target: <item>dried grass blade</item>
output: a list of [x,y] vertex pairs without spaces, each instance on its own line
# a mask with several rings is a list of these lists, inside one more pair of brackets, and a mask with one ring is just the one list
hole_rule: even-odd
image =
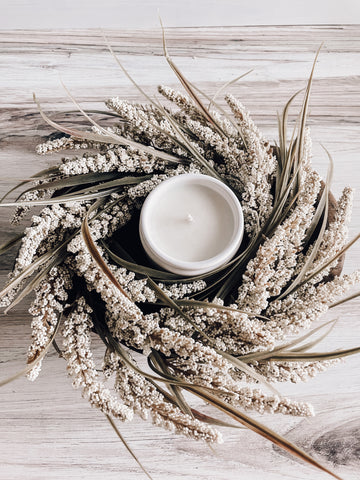
[[[181,392],[181,390],[179,386],[169,384],[168,387],[173,394],[176,404],[182,411],[183,413],[193,417],[192,411],[190,406],[189,406]],[[169,370],[160,353],[152,349],[153,361],[161,371],[165,374],[170,374]]]
[[124,66],[123,66],[118,57],[115,53],[106,36],[103,33],[103,38],[110,52],[121,69],[125,75],[129,80],[139,91],[150,103],[156,106],[156,104],[150,96],[142,89],[140,85],[138,85],[128,72]]
[[[212,294],[214,299],[219,298],[224,299],[226,295],[221,295],[226,289],[228,285],[231,290],[233,288],[229,285],[233,285],[233,281],[232,276],[236,276],[236,270],[242,259],[235,259],[231,262],[232,266],[223,275],[217,278],[210,285],[200,292],[200,296],[198,293],[190,295],[189,298],[193,299],[195,297],[205,300]],[[221,285],[220,289],[214,293],[214,290],[217,285]],[[224,267],[220,270],[225,270],[225,268],[229,267],[230,263]]]
[[[120,265],[124,266],[126,268],[134,269],[134,271],[141,275],[162,281],[164,283],[169,283],[169,284],[181,282],[185,283],[200,280],[206,279],[214,275],[218,271],[224,268],[224,266],[220,268],[209,273],[191,277],[180,277],[176,274],[171,274],[173,273],[158,270],[136,264],[133,259],[123,248],[118,242],[113,241],[112,243],[114,243],[122,256],[120,257],[110,250],[108,246],[104,242],[103,245],[105,249],[110,256],[113,256],[113,260]],[[150,272],[154,272],[153,274]]]
[[181,139],[183,148],[189,152],[209,173],[212,176],[223,182],[225,181],[208,162],[190,143],[182,132],[177,123],[166,111],[159,103],[159,107],[163,114],[167,119],[175,131]]
[[330,305],[329,308],[333,308],[344,303],[356,298],[360,296],[360,292],[357,292],[340,300]]
[[266,361],[291,361],[298,362],[302,361],[306,362],[326,360],[336,359],[345,357],[360,353],[360,347],[356,347],[349,349],[339,350],[328,352],[290,352],[278,353],[266,359]]
[[275,191],[275,199],[277,199],[279,190],[280,178],[281,174],[283,170],[283,166],[286,156],[286,142],[283,137],[282,128],[281,118],[280,117],[279,112],[277,112],[278,135],[279,137],[279,147],[276,143],[278,154],[276,157],[277,161],[277,168],[275,182],[276,180]]
[[310,97],[312,82],[315,68],[318,57],[323,44],[322,42],[315,55],[312,67],[305,93],[301,115],[300,125],[299,130],[297,150],[297,156],[299,162],[302,158],[303,148],[305,129],[308,110],[308,106]]
[[[263,228],[260,232],[268,236],[283,220],[292,207],[299,195],[299,191],[295,191],[292,197],[291,196],[292,189],[296,190],[295,189],[295,185],[296,179],[299,173],[301,168],[301,164],[298,164],[292,176],[291,177],[289,171],[289,178],[286,179],[286,182],[281,179],[282,185],[280,191],[279,197],[275,200],[272,212],[268,219]],[[287,202],[288,204],[287,209],[286,206]]]
[[33,93],[33,99],[37,106],[42,117],[44,121],[55,129],[71,136],[77,139],[91,140],[97,142],[115,144],[114,139],[108,135],[104,136],[100,135],[90,132],[85,132],[72,128],[65,127],[51,120],[45,113],[36,97],[35,93]]
[[169,65],[176,75],[186,91],[189,95],[203,116],[216,130],[221,136],[225,136],[225,133],[215,120],[196,94],[194,90],[191,85],[173,62],[168,52],[166,43],[165,34],[165,30],[162,23],[161,18],[160,21],[162,31],[163,47],[164,55]]
[[43,270],[38,273],[18,295],[12,302],[4,311],[6,315],[12,308],[18,304],[29,294],[34,290],[47,275],[51,268],[59,264],[65,257],[65,256],[61,250],[56,255],[51,257],[51,260],[46,266]]
[[194,409],[192,409],[193,416],[197,419],[207,424],[217,426],[230,428],[241,429],[241,430],[246,429],[246,427],[238,425],[236,425],[226,422],[217,419],[211,416],[206,415]]
[[173,384],[181,384],[181,382],[174,381],[170,381],[165,378],[160,377],[156,377],[144,371],[137,366],[131,359],[123,347],[114,337],[105,323],[97,321],[95,315],[93,315],[94,327],[96,332],[102,340],[106,347],[109,348],[117,354],[121,359],[125,365],[133,370],[133,371],[149,380],[154,384],[159,381],[161,382]]
[[[179,275],[145,266],[135,263],[134,261],[122,247],[118,242],[111,241],[116,245],[116,249],[120,251],[122,257],[113,252],[106,243],[102,241],[102,245],[114,262],[139,274],[139,275],[148,276],[161,282],[170,284],[179,282],[188,283],[208,278],[225,267],[222,267],[209,273],[191,277],[180,277]],[[268,318],[264,317],[262,318],[266,319]]]
[[55,175],[59,174],[59,167],[55,165],[46,169],[44,169],[31,176],[31,178],[36,179],[38,179],[44,177],[51,177],[51,175]]
[[42,179],[44,179],[50,177],[52,173],[59,173],[58,167],[54,166],[47,169],[43,170],[32,176],[28,179],[22,181],[7,192],[6,192],[0,200],[0,203],[10,194],[17,189],[35,180]]
[[[161,150],[157,150],[152,147],[149,147],[141,143],[139,143],[109,131],[102,127],[89,116],[81,107],[64,84],[62,83],[64,89],[69,97],[86,119],[98,129],[105,135],[110,135],[114,139],[120,142],[125,145],[128,145],[139,150],[149,153],[158,157],[164,159],[173,163],[181,163],[182,160],[172,155],[168,154]],[[171,135],[169,135],[157,126],[150,122],[154,127],[161,131],[168,136],[174,139]]]
[[231,124],[234,128],[239,134],[242,141],[245,147],[248,148],[247,144],[244,137],[240,127],[239,126],[233,119],[218,103],[211,99],[208,95],[193,84],[189,82],[188,82],[192,88],[202,95],[205,98],[213,104],[216,108]]
[[326,203],[326,193],[325,188],[324,188],[312,219],[308,229],[307,229],[305,237],[303,241],[303,246],[307,246],[315,231],[317,226],[320,221],[321,217],[324,213],[324,211]]
[[90,207],[82,223],[81,229],[81,233],[89,252],[99,267],[102,271],[119,291],[128,299],[130,300],[130,298],[118,281],[103,259],[96,245],[91,236],[89,225],[88,221],[90,213],[95,210],[101,205],[101,201],[97,201]]
[[149,367],[156,373],[160,376],[158,377],[153,377],[146,374],[146,378],[157,379],[157,381],[162,381],[170,385],[176,385],[183,388],[186,386],[191,387],[193,386],[197,388],[201,388],[205,390],[214,393],[220,392],[213,388],[208,387],[204,387],[200,385],[189,383],[185,381],[180,380],[175,376],[168,373],[165,373],[157,367],[157,366],[154,362],[154,357],[151,352],[147,358]]
[[[281,117],[280,116],[281,131],[279,131],[279,136],[282,140],[283,151],[284,155],[284,159],[286,154],[287,136],[287,131],[288,117],[289,109],[294,100],[304,89],[304,87],[293,94],[290,98],[285,105],[284,109],[283,109]],[[293,138],[294,136],[294,131],[293,133]]]
[[22,281],[30,276],[41,266],[47,262],[58,252],[59,248],[56,248],[51,251],[46,253],[41,256],[35,261],[27,267],[17,276],[13,279],[11,281],[0,293],[0,299],[7,295],[10,291],[17,287]]
[[220,94],[222,92],[228,87],[232,85],[249,74],[253,72],[254,69],[250,69],[250,70],[229,81],[224,84],[218,89],[210,100],[207,110],[210,112],[210,110],[216,99]]
[[[73,101],[83,115],[104,134],[102,135],[90,132],[86,132],[72,128],[63,127],[63,126],[53,121],[48,117],[47,117],[42,109],[34,93],[33,96],[41,115],[45,122],[57,130],[70,135],[75,138],[78,139],[90,140],[101,143],[114,144],[119,144],[125,146],[130,146],[140,151],[142,151],[172,163],[181,163],[182,159],[176,157],[151,147],[148,147],[142,144],[110,132],[105,129],[92,120],[81,108],[73,98]],[[71,99],[71,95],[69,94]]]
[[327,336],[335,325],[338,319],[333,319],[311,330],[304,335],[290,342],[280,345],[272,350],[270,351],[259,352],[241,356],[241,360],[247,363],[255,361],[262,360],[268,358],[277,352],[283,351],[287,349],[291,348],[301,343],[308,338],[312,336],[319,331],[329,325],[331,325],[330,329],[325,334],[320,337],[320,340],[316,341],[317,343]]
[[203,308],[216,309],[220,311],[230,311],[235,313],[244,314],[250,317],[256,317],[266,321],[270,321],[269,317],[246,311],[241,310],[234,308],[217,304],[212,302],[201,301],[190,299],[192,300],[180,299],[176,301],[180,306],[184,306],[198,308]]
[[308,282],[313,278],[320,273],[338,259],[343,254],[354,244],[360,239],[360,233],[349,242],[335,255],[328,261],[317,269],[307,277],[299,284],[297,285],[295,290],[296,290],[301,287]]
[[289,213],[296,203],[300,195],[300,191],[297,191],[293,197],[291,199],[288,204],[281,213],[280,211],[279,214],[276,219],[276,225],[280,225],[287,217]]
[[129,446],[128,444],[118,429],[113,420],[109,415],[105,414],[106,417],[112,427],[123,444],[127,450],[136,462],[145,475],[151,480],[154,480],[151,476],[143,466],[133,451]]
[[[108,110],[100,110],[94,109],[91,109],[87,110],[89,113],[100,114],[102,115],[115,117],[119,120],[119,116],[116,112],[112,112]],[[61,113],[65,114],[77,114],[81,113],[77,110],[66,110]],[[125,121],[122,122],[125,123]]]
[[149,286],[153,289],[157,297],[168,306],[177,312],[181,316],[199,333],[212,345],[214,344],[214,340],[210,338],[207,334],[202,331],[189,315],[186,314],[175,301],[170,298],[150,277],[147,277],[148,282]]
[[0,387],[5,385],[30,372],[45,356],[51,345],[54,340],[59,328],[61,322],[62,316],[60,315],[55,327],[54,331],[49,340],[47,344],[44,346],[42,351],[35,360],[27,364],[25,368],[19,371],[15,374],[3,380],[0,380]]
[[[133,78],[122,64],[113,50],[110,44],[105,36],[103,36],[104,39],[110,52],[113,56],[115,60],[122,70],[125,75],[140,93],[153,105],[156,109],[161,110],[161,106],[147,94]],[[147,122],[161,133],[165,135],[170,139],[177,144],[186,151],[186,147],[174,136],[170,134],[156,124],[150,121]]]
[[218,354],[222,356],[237,368],[244,373],[249,376],[253,378],[265,386],[276,395],[281,396],[277,389],[274,388],[262,375],[258,373],[244,362],[238,358],[235,357],[225,352],[218,350],[216,350]]
[[201,388],[186,388],[191,392],[205,401],[211,404],[248,428],[296,457],[321,470],[329,474],[338,480],[342,480],[342,478],[318,462],[304,451],[291,442],[267,427],[222,401],[215,396],[202,390]]
[[[122,257],[121,257],[111,250],[107,244],[103,242],[102,245],[114,262],[127,268],[131,269],[138,274],[151,277],[153,279],[159,280],[165,283],[176,283],[180,281],[185,283],[200,280],[207,280],[230,266],[236,262],[238,258],[235,258],[226,264],[208,273],[203,274],[191,277],[179,277],[178,275],[144,266],[137,264],[131,259],[118,242],[112,242],[116,244],[116,248],[120,250]],[[208,291],[205,288],[202,292]],[[263,319],[267,319],[267,317],[263,317]]]
[[96,199],[100,197],[105,197],[114,193],[118,191],[118,188],[111,188],[102,192],[98,192],[86,194],[71,194],[50,198],[43,200],[21,201],[14,202],[10,203],[0,203],[0,207],[6,207],[29,206],[39,206],[44,205],[59,204],[76,202],[80,202],[88,200],[92,200]]
[[[236,257],[223,268],[233,265],[223,277],[215,281],[213,285],[221,284],[220,289],[216,292],[215,297],[224,299],[233,289],[238,283],[238,278],[242,273],[242,269],[247,261],[254,256],[256,250],[266,236],[271,235],[273,231],[280,223],[283,219],[284,208],[290,191],[300,166],[298,166],[296,171],[280,199],[274,207],[272,213],[266,221],[264,225],[247,247],[238,257]],[[294,201],[298,194],[297,193],[290,203],[291,205]]]
[[[305,246],[308,243],[314,232],[320,219],[322,214],[325,207],[326,197],[325,198],[326,193],[324,187],[321,197],[314,215],[309,228],[307,231],[304,241]],[[326,152],[329,158],[331,159],[331,157],[329,153],[326,149],[326,148],[322,146]],[[330,192],[331,191],[328,191],[328,196]]]
[[[11,281],[0,293],[0,299],[2,298],[17,286],[24,280],[33,274],[37,269],[57,255],[60,250],[66,245],[79,233],[80,229],[76,229],[74,233],[59,245],[44,254],[38,258],[27,267],[18,275],[14,278]],[[121,200],[121,197],[113,202],[102,210],[105,211],[110,208]],[[99,213],[97,213],[90,221],[90,222],[98,217]],[[99,200],[99,205],[105,200]]]
[[104,248],[111,259],[116,263],[121,266],[141,275],[148,276],[166,282],[177,283],[175,282],[183,281],[183,279],[172,273],[154,269],[150,267],[146,267],[133,262],[128,261],[114,253],[106,244],[103,240],[101,243],[103,248]]
[[111,172],[107,173],[90,173],[78,175],[74,175],[70,177],[63,178],[32,187],[22,192],[18,199],[24,194],[32,191],[37,190],[57,189],[74,186],[78,186],[84,184],[90,183],[104,182],[108,180],[112,180],[119,177],[118,172]]
[[86,192],[98,192],[103,190],[107,190],[114,189],[126,185],[136,185],[151,178],[151,175],[145,175],[147,176],[136,177],[132,176],[114,179],[115,180],[110,180],[103,183],[92,185],[76,191],[76,195],[86,194]]
[[[107,326],[102,325],[102,329],[100,332],[98,324],[94,326],[97,332],[102,339],[106,339],[105,343],[106,347],[111,347],[114,352],[121,358],[126,365],[140,375],[144,377],[152,382],[162,382],[167,384],[176,385],[183,388],[186,386],[189,387],[200,387],[200,385],[193,384],[180,380],[173,376],[163,373],[156,369],[160,376],[156,377],[141,369],[130,359],[126,351],[122,346],[113,336],[107,327]],[[217,392],[214,388],[202,387],[206,391]]]
[[[245,429],[245,427],[227,422],[217,419],[211,416],[206,415],[191,407],[192,416],[197,419],[205,423],[212,425],[230,428],[241,429]],[[153,384],[158,391],[171,403],[176,406],[176,402],[171,394],[158,385],[153,381],[148,379],[149,382]]]
[[0,200],[0,204],[13,192],[19,188],[20,188],[25,185],[31,182],[32,180],[28,179],[30,180],[26,180],[22,181],[13,187],[2,196]]
[[303,352],[307,351],[312,348],[318,344],[329,335],[334,328],[338,320],[339,319],[334,319],[331,323],[330,327],[320,336],[316,339],[305,344],[295,348],[291,348],[291,352]]
[[287,149],[286,150],[285,156],[281,161],[283,165],[280,177],[277,181],[276,190],[275,200],[275,204],[279,199],[287,188],[289,182],[296,183],[292,180],[291,173],[293,171],[300,172],[301,163],[296,162],[296,148],[298,140],[295,136],[298,123],[298,121],[293,129],[292,136]]
[[24,236],[24,234],[19,234],[8,241],[1,245],[0,246],[0,255],[4,254],[7,251],[19,242]]
[[[282,299],[299,288],[304,283],[304,279],[316,256],[318,252],[321,245],[326,228],[328,219],[329,201],[328,195],[333,172],[333,161],[331,155],[327,151],[330,163],[327,175],[327,178],[323,193],[324,198],[323,219],[320,231],[312,249],[311,253],[304,264],[300,272],[287,288],[278,298],[278,301]],[[306,281],[310,281],[310,278],[307,278]]]
[[[297,166],[295,161],[296,155],[296,147],[298,140],[295,136],[298,125],[300,121],[300,114],[293,129],[291,139],[287,148],[287,128],[288,110],[295,97],[304,89],[301,89],[293,95],[287,103],[284,109],[281,118],[278,114],[278,125],[280,145],[278,159],[278,170],[276,178],[275,193],[275,199],[274,203],[276,203],[282,195],[290,181],[292,169],[296,170]],[[300,167],[301,162],[299,162]]]

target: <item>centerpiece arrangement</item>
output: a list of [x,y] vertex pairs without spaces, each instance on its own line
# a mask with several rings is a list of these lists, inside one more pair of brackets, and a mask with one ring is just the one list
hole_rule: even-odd
[[[329,309],[355,296],[344,298],[347,290],[360,281],[360,272],[341,275],[344,253],[360,236],[348,242],[347,235],[353,191],[346,187],[337,202],[330,193],[332,162],[329,154],[329,172],[325,183],[311,166],[311,140],[306,121],[313,71],[305,89],[302,107],[295,128],[287,134],[287,115],[295,93],[279,117],[279,145],[271,145],[258,130],[245,107],[234,96],[226,95],[227,111],[185,79],[168,54],[164,40],[165,55],[187,94],[162,86],[158,90],[166,103],[145,95],[146,104],[133,104],[115,97],[106,102],[114,124],[104,129],[78,107],[93,126],[89,131],[61,127],[46,116],[38,102],[42,117],[53,127],[64,133],[38,146],[38,153],[67,152],[61,163],[39,173],[17,187],[24,188],[15,202],[1,201],[0,208],[16,206],[14,221],[18,223],[31,206],[44,206],[24,233],[1,247],[0,253],[22,241],[8,284],[0,293],[1,305],[8,311],[32,291],[36,292],[29,311],[33,318],[27,367],[3,384],[25,373],[31,381],[40,374],[42,360],[52,344],[65,360],[74,384],[91,404],[103,412],[121,437],[114,420],[127,421],[137,415],[178,434],[211,443],[222,441],[218,427],[230,427],[233,419],[314,466],[340,478],[296,446],[248,415],[249,411],[310,417],[314,413],[311,404],[282,397],[273,384],[306,380],[359,349],[330,352],[309,351],[333,328],[334,320],[311,329],[313,323]],[[200,176],[221,183],[241,206],[234,252],[199,272],[161,264],[152,245],[138,229],[144,221],[144,204],[161,186],[178,178],[192,178],[201,183]],[[192,257],[195,233],[179,238],[179,232],[159,208],[167,202],[166,194],[155,208],[157,227],[155,233],[170,227],[170,247],[179,240],[175,253],[183,248],[187,262],[208,260],[226,251],[226,222],[197,237],[196,246],[203,254],[215,234],[220,251],[197,258]],[[91,334],[95,332],[104,343],[103,366],[96,365],[91,351]],[[189,393],[216,407],[212,417],[192,408]],[[195,205],[199,216],[210,213],[193,197],[183,212]],[[197,219],[190,210],[184,220],[188,230]],[[231,418],[228,422],[216,417],[216,408]],[[188,201],[173,201],[172,206]],[[146,358],[149,369],[140,359]],[[170,206],[165,214],[171,216]]]

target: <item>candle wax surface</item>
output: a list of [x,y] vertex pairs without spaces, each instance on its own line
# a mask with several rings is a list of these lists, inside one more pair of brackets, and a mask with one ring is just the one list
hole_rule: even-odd
[[159,199],[152,207],[149,220],[149,236],[157,248],[172,258],[192,262],[207,260],[221,253],[229,244],[234,234],[234,218],[233,213],[227,201],[217,191],[202,185],[191,184],[187,185],[174,186],[166,192],[166,196]]

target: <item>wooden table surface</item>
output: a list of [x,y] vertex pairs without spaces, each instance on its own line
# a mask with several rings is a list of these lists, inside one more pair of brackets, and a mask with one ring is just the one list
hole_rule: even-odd
[[[168,30],[169,49],[179,67],[197,85],[211,95],[225,82],[250,69],[254,72],[229,89],[248,106],[257,123],[271,140],[276,139],[276,114],[295,91],[304,87],[316,49],[323,40],[324,44],[316,69],[309,120],[313,133],[315,167],[325,173],[327,160],[319,143],[325,145],[335,159],[335,173],[332,190],[337,196],[345,185],[357,187],[350,236],[360,230],[360,26],[334,26],[177,28]],[[94,30],[62,31],[4,31],[0,32],[0,196],[16,182],[56,162],[56,157],[37,157],[33,148],[52,131],[43,122],[32,100],[33,90],[53,118],[68,124],[80,118],[71,113],[58,114],[74,109],[61,86],[60,78],[85,109],[103,108],[103,100],[115,94],[131,100],[142,100],[137,91],[124,76],[109,53],[99,32]],[[72,388],[63,361],[51,350],[39,379],[33,383],[20,379],[0,389],[0,478],[4,480],[81,479],[133,480],[145,478],[117,438],[102,414],[90,408]],[[292,459],[267,441],[246,430],[224,430],[225,443],[211,451],[206,445],[174,436],[138,419],[129,424],[120,425],[121,432],[155,480],[179,480],[184,479],[225,480],[241,478],[246,480],[325,479],[326,475]],[[314,403],[317,416],[303,420],[274,416],[262,417],[264,422],[293,441],[348,480],[359,478],[360,457],[360,404],[359,357],[353,357],[305,384],[279,385],[282,393]],[[176,86],[176,80],[162,56],[160,32],[156,30],[105,32],[128,70],[148,93],[153,93],[158,83]],[[7,315],[0,316],[0,349],[1,379],[24,366],[30,330],[27,301]],[[327,318],[339,318],[336,328],[322,346],[323,350],[358,346],[360,342],[360,298],[332,310]],[[0,244],[22,229],[8,226],[9,209],[0,209]],[[360,249],[356,245],[347,255],[345,272],[360,266]],[[14,250],[1,259],[0,269],[2,286],[16,254]]]

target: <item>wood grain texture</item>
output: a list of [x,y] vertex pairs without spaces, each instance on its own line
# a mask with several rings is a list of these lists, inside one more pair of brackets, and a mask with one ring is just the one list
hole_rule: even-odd
[[[324,46],[316,69],[309,122],[313,134],[315,167],[325,173],[327,161],[319,143],[323,143],[334,156],[335,174],[332,190],[337,196],[348,183],[360,191],[360,26],[320,26],[316,27],[249,27],[168,29],[169,50],[183,73],[211,96],[224,82],[252,68],[254,72],[230,89],[251,111],[256,122],[272,141],[276,136],[276,113],[294,92],[304,87],[316,49],[323,40]],[[85,109],[103,109],[103,99],[115,95],[138,101],[143,99],[118,69],[97,30],[51,31],[0,31],[0,195],[13,185],[16,179],[25,178],[56,161],[56,157],[37,157],[33,148],[51,133],[40,117],[32,101],[32,91],[36,92],[45,109],[57,120],[68,124],[79,119],[77,115],[65,112],[73,109],[60,84],[59,75]],[[96,480],[102,478],[132,480],[145,478],[121,445],[104,417],[89,407],[71,387],[71,382],[66,376],[64,362],[52,351],[48,354],[41,377],[33,384],[21,379],[0,389],[0,479],[54,480],[66,478]],[[127,441],[156,480],[230,479],[245,478],[249,480],[321,479],[327,477],[294,460],[254,434],[245,430],[224,430],[225,443],[216,447],[213,454],[206,445],[179,438],[141,421],[119,426]],[[281,385],[280,389],[284,394],[312,402],[316,409],[316,417],[302,420],[276,416],[263,416],[263,422],[285,435],[348,480],[358,478],[360,463],[360,405],[359,358],[351,358],[304,385]],[[105,33],[133,77],[151,94],[159,83],[175,86],[176,80],[162,56],[159,30],[117,32],[112,30]],[[26,302],[7,315],[0,317],[0,349],[1,379],[23,367],[30,333]],[[359,299],[332,310],[326,318],[339,317],[338,325],[323,345],[323,350],[360,345]],[[8,227],[9,210],[0,209],[0,244],[23,227]],[[345,271],[359,267],[360,251],[355,246],[346,256]],[[15,249],[0,260],[1,286],[16,254]],[[360,201],[357,193],[350,235],[360,230]],[[101,344],[96,344],[96,351],[100,360]],[[107,116],[97,115],[105,125]]]

